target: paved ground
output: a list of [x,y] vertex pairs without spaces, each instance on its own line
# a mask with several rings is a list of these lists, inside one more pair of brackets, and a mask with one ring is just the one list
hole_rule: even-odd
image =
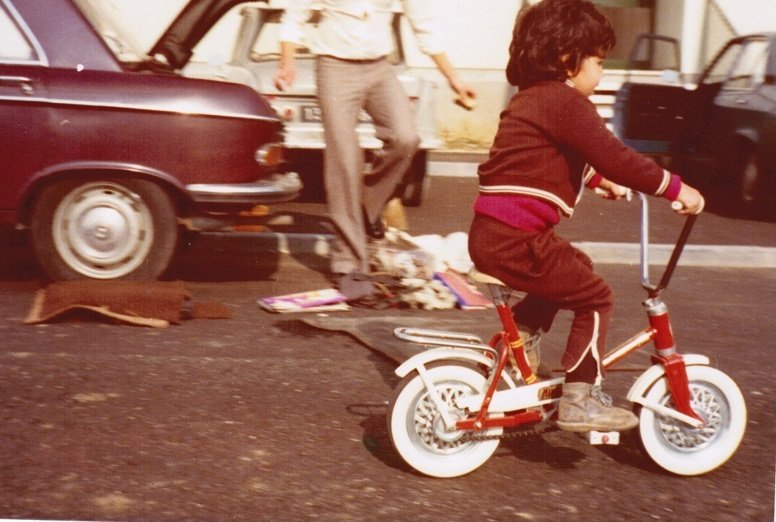
[[[296,316],[279,316],[260,311],[255,299],[279,292],[303,290],[323,283],[322,267],[314,259],[303,265],[286,256],[269,271],[254,253],[232,249],[219,252],[211,242],[181,257],[173,274],[187,281],[195,298],[225,303],[234,313],[232,320],[195,320],[162,330],[118,325],[89,317],[73,317],[43,326],[20,325],[41,282],[34,274],[0,283],[0,516],[37,519],[163,521],[307,521],[481,520],[485,521],[638,520],[733,522],[773,520],[773,422],[774,370],[773,347],[776,282],[772,271],[712,268],[682,269],[666,295],[681,349],[706,354],[741,385],[749,410],[749,427],[741,448],[728,465],[706,476],[685,479],[662,472],[640,452],[637,439],[629,435],[618,448],[595,448],[570,433],[556,432],[504,441],[495,456],[475,473],[457,479],[437,480],[417,475],[398,458],[388,438],[385,421],[386,405],[396,384],[395,363],[380,350],[388,339],[376,332],[373,350],[347,334],[309,328]],[[355,310],[347,317],[399,326],[426,317],[439,328],[488,333],[495,325],[492,312],[432,312]],[[634,267],[607,264],[600,269],[613,286],[618,303],[611,339],[620,342],[645,325]],[[569,319],[563,316],[545,342],[545,359],[557,362]],[[612,371],[606,385],[620,403],[635,373]],[[636,356],[634,364],[647,364],[647,356]]]
[[[680,267],[666,295],[681,350],[706,354],[739,384],[747,402],[749,421],[742,447],[728,464],[708,475],[689,479],[664,473],[641,453],[637,438],[628,436],[618,448],[592,448],[574,435],[557,431],[503,441],[495,456],[475,473],[457,479],[435,480],[415,474],[394,452],[385,427],[386,404],[396,387],[395,360],[386,356],[389,326],[429,320],[441,327],[488,335],[496,325],[492,311],[440,312],[353,310],[346,316],[381,326],[370,332],[370,348],[347,334],[311,328],[298,317],[268,314],[257,307],[256,298],[325,286],[326,263],[323,257],[296,252],[286,256],[265,248],[255,235],[201,237],[182,249],[168,277],[185,281],[196,299],[223,302],[233,313],[232,320],[194,320],[162,330],[121,325],[82,315],[35,327],[21,324],[43,280],[31,260],[29,250],[16,236],[4,238],[0,257],[0,517],[80,520],[179,521],[264,520],[485,521],[628,520],[770,522],[774,516],[774,361],[776,274],[772,268]],[[414,234],[466,230],[473,180],[434,178],[428,206],[408,210]],[[611,206],[590,198],[567,227],[567,236],[580,241],[636,241],[623,238],[634,230],[629,206]],[[618,303],[610,337],[620,342],[645,326],[637,268],[627,264],[600,264],[599,269],[612,286]],[[728,218],[708,213],[699,221],[693,244],[774,247],[774,224]],[[325,230],[325,215],[313,204],[285,208],[306,231]],[[564,315],[544,343],[546,360],[558,361],[570,319]],[[636,374],[612,371],[606,387],[620,402]],[[656,221],[655,241],[673,242],[675,217],[668,213]],[[649,363],[646,354],[632,359],[637,367]]]

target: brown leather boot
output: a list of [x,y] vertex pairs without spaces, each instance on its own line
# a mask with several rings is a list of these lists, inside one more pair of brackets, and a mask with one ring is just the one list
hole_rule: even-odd
[[612,406],[612,398],[602,392],[600,387],[587,383],[575,382],[563,384],[563,394],[559,402],[558,427],[566,431],[578,432],[599,431],[626,431],[636,427],[639,419],[631,412],[625,409]]

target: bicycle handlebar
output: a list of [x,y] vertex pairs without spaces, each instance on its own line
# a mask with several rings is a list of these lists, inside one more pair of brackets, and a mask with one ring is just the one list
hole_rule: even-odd
[[640,245],[641,281],[643,288],[647,291],[650,298],[657,297],[668,285],[697,218],[697,214],[688,215],[673,250],[659,283],[656,286],[651,283],[649,275],[649,207],[647,196],[639,192],[638,196],[641,202],[641,236]]

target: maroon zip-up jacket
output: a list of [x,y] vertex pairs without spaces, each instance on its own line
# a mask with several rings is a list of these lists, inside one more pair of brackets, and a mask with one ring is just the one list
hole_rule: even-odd
[[583,186],[585,167],[589,165],[604,177],[616,183],[647,194],[662,195],[671,181],[671,174],[652,160],[641,155],[625,145],[608,130],[590,99],[570,85],[557,81],[548,81],[535,84],[516,93],[501,116],[499,127],[488,158],[478,169],[481,194],[496,194],[532,196],[551,203],[567,216],[571,216]]

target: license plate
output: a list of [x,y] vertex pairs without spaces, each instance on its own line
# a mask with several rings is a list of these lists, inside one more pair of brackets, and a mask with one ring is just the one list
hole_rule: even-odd
[[[319,106],[315,105],[303,105],[301,109],[301,120],[306,123],[321,123],[321,110]],[[362,111],[359,116],[359,123],[363,124],[372,122],[370,116],[364,111]]]

